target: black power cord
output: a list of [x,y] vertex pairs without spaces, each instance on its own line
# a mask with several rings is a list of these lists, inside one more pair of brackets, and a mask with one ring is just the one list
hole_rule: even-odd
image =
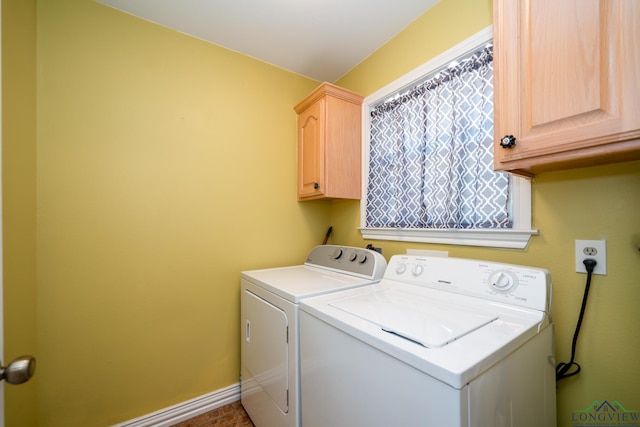
[[[568,363],[562,362],[556,366],[556,381],[578,374],[581,369],[580,365],[574,361],[576,346],[581,324],[584,316],[589,290],[593,271],[596,265],[596,261],[593,259],[584,259],[583,262],[587,272],[587,279],[581,308],[572,343],[571,358]],[[575,368],[571,371],[569,370],[573,367]]]

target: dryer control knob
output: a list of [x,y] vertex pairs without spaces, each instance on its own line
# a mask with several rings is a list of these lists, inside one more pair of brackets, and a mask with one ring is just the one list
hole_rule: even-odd
[[341,258],[343,254],[343,250],[340,248],[336,248],[332,256],[332,258],[336,260]]
[[351,253],[349,257],[349,261],[354,262],[358,257],[357,253],[353,252],[354,253]]
[[397,265],[395,270],[396,274],[400,275],[404,273],[405,273],[406,269],[406,264],[402,263],[401,263]]
[[361,254],[358,259],[358,262],[362,264],[366,262],[367,260],[367,255],[365,254]]

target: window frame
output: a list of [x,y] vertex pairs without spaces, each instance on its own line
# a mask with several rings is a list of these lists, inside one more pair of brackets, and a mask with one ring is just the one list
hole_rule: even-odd
[[362,189],[360,231],[364,239],[369,239],[476,246],[517,249],[526,249],[531,237],[540,233],[532,227],[531,180],[512,174],[512,184],[510,190],[510,196],[512,200],[513,227],[509,229],[442,229],[376,228],[366,227],[367,192],[369,175],[370,131],[370,113],[373,106],[421,82],[428,76],[445,67],[453,61],[476,50],[483,45],[492,42],[492,26],[489,26],[455,46],[368,96],[363,100],[362,118]]

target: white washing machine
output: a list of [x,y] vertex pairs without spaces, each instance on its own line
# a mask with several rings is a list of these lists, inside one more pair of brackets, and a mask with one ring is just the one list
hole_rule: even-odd
[[382,255],[372,250],[341,246],[324,245],[313,248],[303,265],[241,272],[241,400],[243,405],[256,427],[301,427],[300,411],[299,340],[298,303],[305,298],[371,284],[381,279],[388,264]]
[[304,427],[380,427],[403,426],[444,427],[550,427],[556,425],[555,367],[553,341],[553,325],[550,317],[551,283],[549,272],[541,269],[465,259],[397,256],[392,257],[383,279],[375,285],[302,300],[300,305],[302,422]]

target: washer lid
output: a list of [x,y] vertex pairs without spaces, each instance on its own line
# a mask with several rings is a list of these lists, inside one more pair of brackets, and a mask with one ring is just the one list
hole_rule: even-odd
[[424,297],[395,288],[388,288],[366,294],[353,296],[329,303],[329,305],[375,324],[383,330],[419,344],[428,348],[437,348],[442,347],[498,319],[495,314],[476,311],[466,306],[463,311],[460,306],[440,301],[436,303]]

